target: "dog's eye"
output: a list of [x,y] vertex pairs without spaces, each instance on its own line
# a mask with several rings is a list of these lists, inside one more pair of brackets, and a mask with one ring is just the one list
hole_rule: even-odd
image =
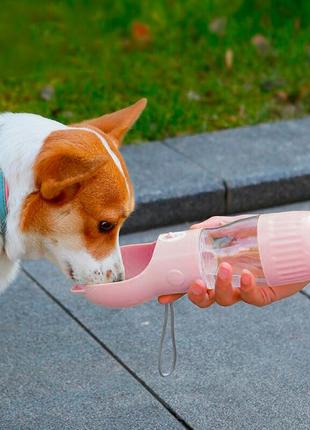
[[115,226],[113,223],[106,221],[100,221],[98,225],[98,228],[99,232],[103,233],[111,231]]

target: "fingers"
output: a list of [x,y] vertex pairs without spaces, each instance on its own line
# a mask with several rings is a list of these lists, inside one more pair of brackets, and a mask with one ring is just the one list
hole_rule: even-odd
[[215,291],[215,302],[222,306],[227,306],[232,305],[236,303],[240,300],[240,292],[238,288],[232,288],[232,267],[227,262],[220,264],[216,280]]
[[161,296],[158,298],[158,302],[161,304],[168,304],[173,302],[177,300],[183,296],[185,294],[171,294],[169,295],[165,295]]
[[232,216],[214,216],[200,223],[195,224],[190,227],[193,228],[212,228],[222,226],[226,224],[231,223],[240,219],[247,218],[254,216],[253,214],[242,214],[244,215]]
[[209,228],[218,227],[223,225],[227,223],[230,217],[226,217],[214,216],[200,223],[195,224],[190,227],[193,228]]
[[232,267],[227,263],[222,263],[219,268],[219,271],[216,279],[216,283],[215,290],[207,289],[203,282],[199,280],[189,289],[188,294],[189,299],[196,305],[202,308],[206,308],[210,306],[215,302],[222,306],[227,306],[232,305],[236,303],[240,300],[240,288],[233,288],[231,283],[232,277]]
[[[188,296],[191,301],[196,305],[202,308],[206,308],[214,303],[214,295],[215,295],[213,290],[208,290],[204,284],[201,280],[197,280],[190,288],[188,292]],[[158,302],[161,304],[166,304],[171,303],[177,300],[185,294],[172,294],[170,295],[163,295],[158,298]]]
[[206,308],[212,305],[214,302],[215,295],[213,290],[208,290],[204,284],[201,280],[197,280],[190,288],[188,292],[188,296],[190,301],[196,305],[201,308]]
[[255,279],[252,273],[247,270],[243,270],[241,275],[240,286],[240,292],[241,298],[244,302],[260,307],[265,306],[271,303],[276,300],[275,294],[273,289],[269,287],[262,287],[256,286]]
[[267,287],[256,286],[254,277],[252,273],[246,270],[244,270],[241,275],[240,290],[241,299],[247,303],[260,307],[265,306],[274,302],[290,296],[298,292],[304,287],[303,283],[301,284],[287,285],[275,287]]
[[[220,265],[216,281],[215,290],[208,289],[201,280],[197,280],[190,288],[188,292],[188,296],[191,302],[201,308],[206,308],[210,306],[215,302],[222,306],[229,306],[234,304],[241,300],[249,304],[260,307],[265,306],[274,302],[290,296],[301,290],[305,285],[304,283],[298,284],[275,287],[267,287],[257,286],[254,275],[249,270],[243,270],[240,281],[240,288],[233,288],[231,283],[232,277],[232,267],[226,262]],[[158,300],[160,304],[167,304],[177,300],[185,294],[172,294],[160,296]]]

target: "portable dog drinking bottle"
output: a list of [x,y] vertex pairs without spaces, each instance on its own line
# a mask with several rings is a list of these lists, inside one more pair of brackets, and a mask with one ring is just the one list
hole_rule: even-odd
[[[165,294],[185,293],[194,280],[201,278],[209,288],[214,288],[215,280],[219,265],[223,262],[231,263],[233,274],[232,282],[234,287],[239,287],[242,269],[247,269],[252,272],[258,285],[281,286],[310,280],[310,212],[287,212],[283,213],[249,216],[217,228],[194,229],[180,232],[161,234],[156,242],[124,246],[121,249],[127,279],[121,282],[73,287],[72,292],[83,294],[90,302],[107,307],[128,307],[138,305]],[[173,304],[165,305],[165,316],[160,345],[158,367],[161,376],[169,376],[176,366],[176,346],[174,330],[174,317]],[[168,323],[169,311],[170,315],[172,350],[172,365],[167,373],[162,370],[163,345]]]
[[275,286],[310,280],[310,212],[288,212],[251,216],[216,228],[194,229],[180,232],[161,234],[156,242],[124,246],[121,249],[127,279],[120,282],[73,287],[72,291],[84,295],[90,302],[107,307],[128,307],[138,305],[165,294],[185,293],[194,280],[201,278],[209,288],[213,288],[219,264],[223,262],[231,263],[233,271],[233,285],[238,288],[242,269],[249,269],[255,277],[257,284]]

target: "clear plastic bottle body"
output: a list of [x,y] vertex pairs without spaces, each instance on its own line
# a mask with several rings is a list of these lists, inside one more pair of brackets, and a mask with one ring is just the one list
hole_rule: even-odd
[[201,274],[203,280],[209,288],[214,288],[217,271],[220,264],[226,262],[232,266],[233,274],[232,283],[234,287],[240,287],[240,275],[244,269],[250,270],[255,277],[257,285],[266,285],[264,274],[260,257],[257,236],[257,225],[259,216],[251,216],[217,228],[207,228],[202,231],[200,238]]

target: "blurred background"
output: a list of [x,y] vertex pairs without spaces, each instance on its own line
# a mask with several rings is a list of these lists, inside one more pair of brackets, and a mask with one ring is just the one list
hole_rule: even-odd
[[149,100],[148,108],[125,143],[158,139],[166,137],[208,131],[285,118],[300,117],[310,113],[310,0],[194,0],[178,1],[92,0],[76,1],[2,0],[0,20],[0,110],[35,112],[65,122],[73,122],[121,108],[144,96]]

